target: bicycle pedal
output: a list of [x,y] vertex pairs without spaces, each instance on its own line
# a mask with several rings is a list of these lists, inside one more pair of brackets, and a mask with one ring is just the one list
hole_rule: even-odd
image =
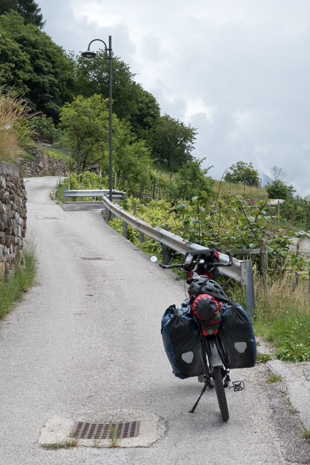
[[245,388],[245,383],[242,381],[234,381],[236,382],[232,382],[232,387],[234,391],[234,392],[238,392],[244,390]]

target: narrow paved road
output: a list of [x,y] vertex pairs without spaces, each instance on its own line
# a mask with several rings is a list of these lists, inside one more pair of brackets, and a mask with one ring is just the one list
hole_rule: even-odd
[[[48,197],[55,182],[54,178],[26,179],[28,198],[28,241],[34,240],[39,261],[38,282],[0,325],[0,399],[0,464],[5,465],[67,465],[160,464],[267,465],[310,463],[306,443],[300,436],[298,417],[290,413],[285,397],[276,386],[266,384],[267,368],[261,365],[249,370],[234,370],[232,380],[243,379],[247,388],[241,392],[227,392],[231,418],[226,425],[221,421],[214,391],[206,392],[195,414],[188,413],[202,388],[195,379],[183,381],[174,378],[162,347],[159,322],[164,311],[172,302],[180,303],[184,297],[184,286],[169,273],[152,264],[144,254],[105,224],[98,212],[65,212]],[[48,450],[40,445],[41,432],[50,431],[61,442],[61,430],[68,421],[100,422],[132,418],[140,414],[142,436],[152,444],[148,447],[125,448],[125,439],[118,448],[101,449],[94,440],[91,447],[77,447],[68,449]]]

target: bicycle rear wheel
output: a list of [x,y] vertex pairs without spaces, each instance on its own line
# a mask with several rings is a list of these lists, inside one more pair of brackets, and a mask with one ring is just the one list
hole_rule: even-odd
[[226,395],[223,383],[222,370],[223,369],[219,366],[215,366],[213,369],[213,375],[215,384],[215,388],[219,406],[222,418],[224,422],[227,422],[229,418],[229,414],[227,402]]

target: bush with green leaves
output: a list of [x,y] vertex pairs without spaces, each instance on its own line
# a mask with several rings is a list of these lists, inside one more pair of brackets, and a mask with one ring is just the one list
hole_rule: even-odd
[[[258,202],[253,208],[241,197],[210,200],[208,193],[203,190],[199,196],[192,197],[191,201],[175,204],[166,200],[158,201],[150,201],[146,206],[137,199],[126,199],[123,205],[126,210],[149,223],[154,227],[161,227],[191,242],[207,246],[214,246],[221,250],[250,249],[260,248],[260,240],[264,238],[269,256],[269,270],[270,276],[278,276],[284,272],[287,266],[296,266],[298,257],[289,250],[291,234],[282,230],[274,231],[266,236],[269,225],[273,218],[268,212],[268,205],[264,202]],[[261,262],[259,255],[252,255],[255,268],[260,271]],[[113,219],[112,225],[121,229],[121,220]],[[139,234],[132,233],[138,246]],[[309,266],[305,260],[302,266]],[[135,210],[132,208],[135,203]],[[143,245],[144,250],[147,245]]]
[[48,142],[52,144],[56,142],[60,134],[60,129],[57,129],[54,123],[52,118],[45,115],[40,115],[32,118],[29,122],[31,128],[36,139],[41,141]]
[[294,194],[295,190],[292,185],[289,185],[281,180],[276,180],[266,186],[266,190],[270,199],[292,199]]

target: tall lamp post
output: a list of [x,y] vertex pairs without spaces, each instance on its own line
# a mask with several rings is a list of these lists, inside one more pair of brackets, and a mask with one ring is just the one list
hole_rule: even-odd
[[109,44],[108,48],[104,41],[100,39],[95,39],[90,42],[86,51],[82,53],[82,56],[86,58],[93,58],[96,56],[96,52],[92,52],[90,49],[91,44],[96,41],[99,41],[103,43],[105,48],[105,58],[109,60],[109,199],[112,203],[112,38],[113,37],[109,36]]

